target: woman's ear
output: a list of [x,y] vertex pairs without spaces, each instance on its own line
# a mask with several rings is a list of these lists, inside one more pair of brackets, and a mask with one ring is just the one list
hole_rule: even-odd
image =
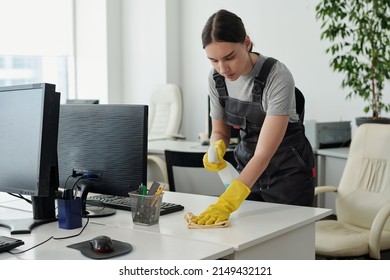
[[247,35],[244,42],[246,47],[247,51],[250,51],[252,48],[252,43],[250,37]]

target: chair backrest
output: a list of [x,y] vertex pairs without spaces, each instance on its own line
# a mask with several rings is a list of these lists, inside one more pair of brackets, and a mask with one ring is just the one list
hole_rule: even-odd
[[[204,152],[187,152],[181,151],[165,150],[165,159],[167,167],[168,180],[170,191],[174,191],[197,194],[218,196],[224,192],[225,187],[219,177],[217,172],[211,172],[206,170],[203,165],[203,160]],[[229,150],[226,153],[224,158],[234,166],[238,165],[237,164],[234,158],[234,152]]]
[[305,108],[305,99],[301,91],[297,88],[295,88],[296,107],[296,111],[302,123],[304,122]]
[[[384,124],[363,124],[357,128],[352,139],[348,157],[338,189],[336,200],[336,212],[338,220],[352,224],[364,228],[370,228],[375,215],[383,205],[390,202],[390,125]],[[390,230],[390,220],[385,225],[385,230]]]
[[171,136],[179,134],[182,118],[182,94],[180,88],[174,84],[164,84],[154,88],[151,94],[149,105],[149,139],[163,139],[170,138]]

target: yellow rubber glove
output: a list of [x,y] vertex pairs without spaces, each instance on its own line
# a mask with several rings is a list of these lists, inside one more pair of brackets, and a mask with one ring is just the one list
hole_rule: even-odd
[[213,145],[209,147],[208,152],[204,155],[203,160],[203,164],[206,169],[210,171],[216,172],[221,170],[225,168],[227,165],[224,159],[223,158],[226,152],[226,146],[223,140],[218,140],[213,143]]
[[200,225],[208,225],[217,223],[225,221],[229,219],[231,213],[238,209],[241,204],[247,197],[250,193],[250,189],[242,182],[239,180],[233,180],[230,185],[222,195],[218,199],[216,203],[211,205],[202,213],[200,215],[193,218],[192,221],[193,222]]

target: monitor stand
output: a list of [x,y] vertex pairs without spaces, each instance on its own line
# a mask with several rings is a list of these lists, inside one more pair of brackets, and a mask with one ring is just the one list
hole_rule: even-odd
[[43,220],[36,220],[32,218],[24,218],[26,219],[8,220],[0,220],[0,226],[3,227],[9,228],[11,234],[30,234],[32,230],[32,229],[40,225],[48,223],[57,221],[57,219],[55,218]]
[[0,226],[3,227],[9,228],[11,234],[27,234],[31,233],[32,229],[40,225],[53,222],[57,220],[55,213],[55,197],[35,197],[31,197],[32,201],[33,214],[33,218],[9,219],[0,219]]
[[108,208],[104,206],[97,206],[87,205],[87,196],[90,191],[93,192],[93,190],[95,183],[90,180],[84,179],[79,182],[77,186],[80,190],[81,191],[82,209],[83,217],[95,218],[100,217],[104,217],[113,215],[116,213],[116,209]]
[[114,215],[116,212],[116,210],[111,208],[106,208],[103,206],[98,206],[86,205],[85,211],[83,213],[83,217],[95,218],[100,217],[104,217]]

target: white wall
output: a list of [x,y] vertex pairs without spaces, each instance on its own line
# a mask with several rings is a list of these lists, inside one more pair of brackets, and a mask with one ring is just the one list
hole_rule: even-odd
[[76,98],[81,99],[89,99],[98,98],[103,103],[107,102],[108,83],[107,78],[108,65],[107,64],[107,29],[106,0],[84,0],[82,1],[75,1],[75,57],[76,79]]
[[122,73],[123,73],[123,63],[122,65],[123,57],[123,45],[122,2],[121,0],[107,0],[106,5],[107,27],[107,40],[106,44],[107,48],[107,87],[109,93],[107,97],[107,103],[121,103],[123,99],[123,81],[124,77]]
[[[301,89],[306,98],[306,120],[328,121],[353,120],[357,116],[364,115],[363,111],[364,103],[360,100],[345,100],[345,91],[340,88],[342,78],[340,74],[333,73],[328,66],[329,58],[325,53],[326,44],[320,40],[320,23],[315,20],[315,6],[319,1],[307,0],[297,0],[293,1],[277,0],[270,1],[262,0],[199,0],[195,1],[185,0],[182,3],[182,58],[181,62],[182,70],[182,85],[185,95],[185,107],[184,134],[191,139],[196,139],[197,132],[204,130],[204,122],[199,122],[199,116],[203,116],[206,112],[207,76],[210,67],[201,45],[200,34],[204,24],[209,16],[218,9],[224,8],[236,13],[242,18],[248,33],[255,45],[254,50],[268,56],[273,56],[286,64],[293,73],[297,86]],[[385,95],[390,102],[390,83],[385,89]]]
[[[273,56],[286,64],[293,73],[296,83],[306,97],[306,120],[329,121],[351,121],[357,116],[362,116],[364,104],[361,99],[345,101],[346,91],[340,88],[342,76],[331,71],[328,64],[330,58],[325,53],[326,43],[320,40],[320,25],[315,18],[315,6],[319,0],[297,0],[293,1],[277,0],[269,1],[261,0],[99,0],[82,0],[75,3],[85,3],[84,20],[87,24],[90,18],[98,19],[100,14],[95,14],[96,5],[113,7],[102,16],[101,26],[90,25],[82,30],[91,33],[76,44],[85,51],[77,53],[79,90],[82,85],[86,85],[79,96],[86,96],[88,92],[96,92],[101,89],[102,98],[111,103],[148,103],[150,90],[156,85],[169,82],[177,83],[182,89],[184,102],[184,115],[182,132],[191,140],[196,140],[199,132],[205,131],[208,87],[207,76],[211,67],[202,48],[200,35],[207,18],[218,9],[224,8],[236,13],[242,18],[248,33],[255,45],[254,50],[268,56]],[[390,102],[390,83],[387,83],[384,94],[386,97],[385,101]],[[100,89],[94,89],[93,81],[102,85]],[[107,42],[108,46],[103,42],[104,37],[115,40]],[[89,79],[83,81],[80,71]],[[108,85],[117,85],[122,84],[114,89]],[[97,45],[90,43],[96,38]],[[86,5],[95,7],[87,10]],[[104,32],[98,36],[94,32]]]
[[156,0],[123,0],[123,103],[143,103],[147,104],[149,99],[149,94],[155,85],[166,83],[167,78],[167,65],[166,24],[166,1]]

